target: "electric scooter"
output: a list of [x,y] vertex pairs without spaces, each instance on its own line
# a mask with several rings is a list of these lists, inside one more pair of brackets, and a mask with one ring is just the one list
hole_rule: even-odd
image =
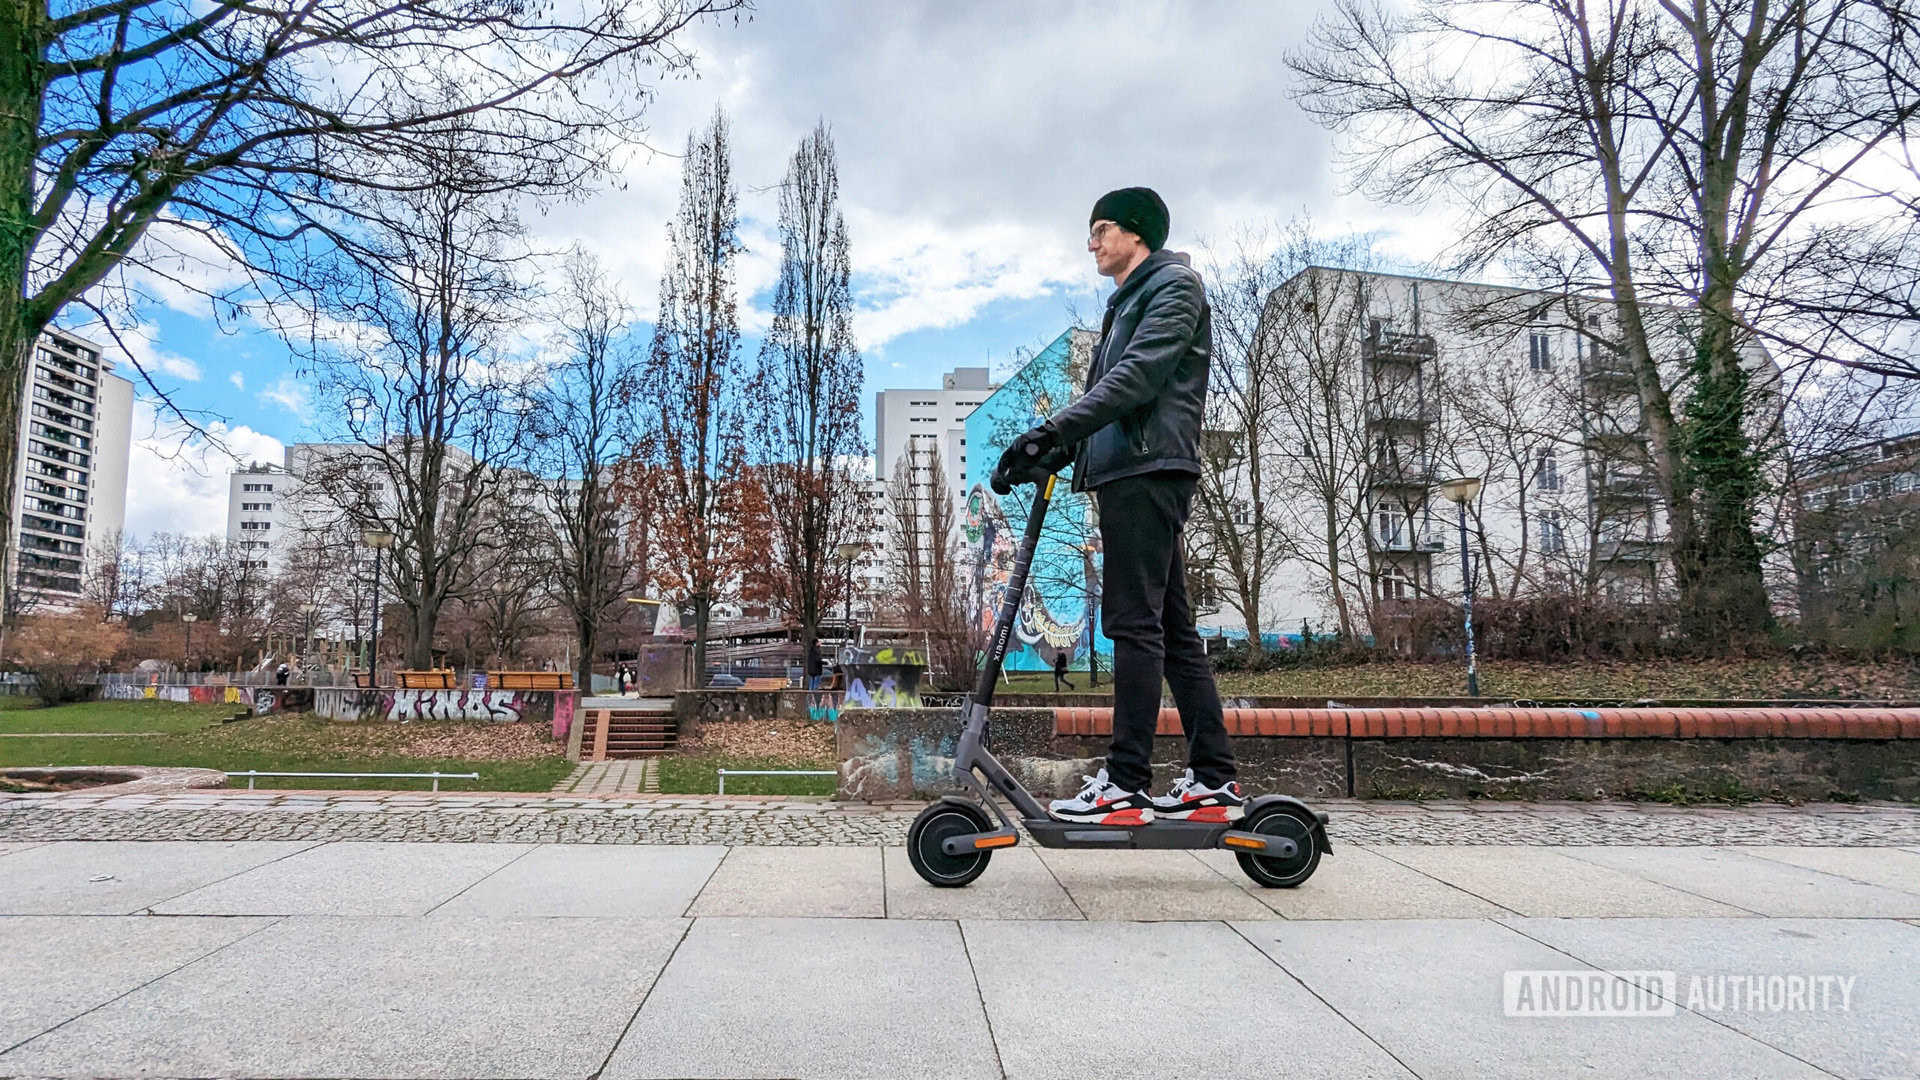
[[997,791],[1018,813],[1027,835],[1042,847],[1111,850],[1222,849],[1234,852],[1243,871],[1261,886],[1290,889],[1312,876],[1323,853],[1327,853],[1326,815],[1289,796],[1266,795],[1250,800],[1239,822],[1221,823],[1163,819],[1141,826],[1107,826],[1056,820],[987,749],[991,705],[1057,476],[1049,476],[1039,484],[996,621],[976,690],[959,706],[963,726],[954,761],[955,780],[973,796],[947,796],[920,812],[907,836],[909,861],[924,880],[937,887],[962,887],[984,873],[994,850],[1018,845],[1022,835],[992,795]]

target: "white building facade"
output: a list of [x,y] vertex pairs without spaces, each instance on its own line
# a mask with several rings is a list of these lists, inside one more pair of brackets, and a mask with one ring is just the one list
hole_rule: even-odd
[[56,330],[47,330],[37,344],[25,381],[25,404],[14,479],[13,528],[7,553],[21,603],[56,610],[70,609],[81,602],[88,565],[110,546],[124,527],[133,393],[132,382],[112,372],[113,365],[91,341]]

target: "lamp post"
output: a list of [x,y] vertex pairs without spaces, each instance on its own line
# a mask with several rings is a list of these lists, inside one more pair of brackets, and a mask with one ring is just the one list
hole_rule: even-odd
[[302,659],[310,658],[313,651],[314,625],[313,618],[318,606],[310,602],[300,605],[300,609],[304,616],[306,641]]
[[1443,497],[1456,503],[1458,508],[1458,530],[1462,569],[1464,624],[1467,660],[1467,687],[1469,697],[1479,697],[1472,612],[1474,582],[1469,559],[1466,517],[1466,506],[1478,495],[1482,482],[1480,477],[1461,477],[1443,482],[1440,487]]
[[845,582],[846,586],[845,619],[848,634],[851,639],[851,603],[853,595],[852,571],[855,560],[864,549],[864,545],[857,543],[841,543],[836,550],[845,564]]
[[185,655],[183,661],[183,669],[191,664],[191,634],[192,626],[198,617],[196,613],[183,613],[180,618],[185,627]]
[[367,651],[366,666],[371,684],[377,685],[378,681],[375,675],[377,660],[377,647],[380,624],[380,583],[382,552],[393,545],[396,536],[390,531],[374,528],[361,530],[361,543],[375,551],[373,574],[372,604]]

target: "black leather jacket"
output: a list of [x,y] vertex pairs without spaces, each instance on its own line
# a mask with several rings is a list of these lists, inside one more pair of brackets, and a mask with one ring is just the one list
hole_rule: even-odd
[[1145,258],[1109,300],[1082,396],[1047,421],[1059,445],[1075,447],[1072,490],[1090,491],[1112,481],[1158,471],[1201,473],[1198,450],[1212,346],[1210,313],[1202,281],[1186,255],[1162,250]]

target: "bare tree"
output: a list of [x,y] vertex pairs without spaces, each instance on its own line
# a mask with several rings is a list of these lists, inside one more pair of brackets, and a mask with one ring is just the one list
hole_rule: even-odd
[[[308,275],[302,241],[337,228],[351,189],[407,186],[384,163],[409,158],[455,123],[486,132],[488,154],[481,187],[562,195],[607,169],[619,144],[634,136],[649,90],[643,71],[684,71],[693,58],[674,44],[676,35],[697,19],[738,9],[740,0],[589,0],[561,11],[507,0],[431,0],[232,3],[179,0],[105,0],[78,5],[10,4],[0,17],[0,221],[0,277],[11,283],[0,291],[0,476],[12,491],[25,369],[38,334],[74,302],[117,307],[89,291],[110,284],[123,305],[137,304],[139,281],[157,278],[208,295],[223,318],[232,316],[259,285]],[[229,292],[207,284],[202,267],[231,260],[254,271],[250,281]],[[11,498],[0,499],[0,526],[11,526]]]
[[405,663],[430,668],[439,611],[466,588],[480,554],[510,539],[491,527],[504,500],[538,501],[540,485],[517,470],[527,446],[529,371],[512,357],[513,336],[526,315],[520,223],[498,197],[464,190],[471,158],[466,137],[455,135],[414,164],[426,180],[406,190],[377,194],[361,209],[364,231],[338,265],[338,291],[318,298],[364,328],[361,339],[343,350],[328,347],[316,356],[330,424],[350,441],[303,466],[303,484],[356,528],[389,530],[396,537],[387,564],[387,582],[407,612]]
[[1273,456],[1279,449],[1268,437],[1283,369],[1261,350],[1261,330],[1270,295],[1300,268],[1289,265],[1267,226],[1251,226],[1231,237],[1229,250],[1211,254],[1206,274],[1214,337],[1194,522],[1188,537],[1198,563],[1228,578],[1226,601],[1242,619],[1255,662],[1263,650],[1264,603],[1282,565],[1282,540],[1275,521],[1278,478]]
[[867,535],[867,500],[854,462],[864,455],[858,400],[864,373],[853,334],[848,235],[840,208],[836,153],[824,121],[803,139],[789,164],[780,189],[781,272],[775,295],[772,325],[761,348],[756,386],[758,471],[764,485],[779,603],[798,622],[809,648],[839,584],[832,573],[839,543],[862,541]]
[[[1761,486],[1751,440],[1772,418],[1753,419],[1749,368],[1755,348],[1877,366],[1904,363],[1863,351],[1868,335],[1845,338],[1855,354],[1841,355],[1831,325],[1804,312],[1805,297],[1825,296],[1833,314],[1886,315],[1885,297],[1854,300],[1844,288],[1858,277],[1828,274],[1820,290],[1794,287],[1864,248],[1876,268],[1900,263],[1896,252],[1914,237],[1905,199],[1868,181],[1887,154],[1902,148],[1920,101],[1914,54],[1920,12],[1874,0],[1739,0],[1434,2],[1403,16],[1354,0],[1345,0],[1289,63],[1302,78],[1301,103],[1347,139],[1358,182],[1383,197],[1416,202],[1445,194],[1476,210],[1457,259],[1464,269],[1509,256],[1543,288],[1610,299],[1614,318],[1580,331],[1630,366],[1669,527],[1672,555],[1689,633],[1702,646],[1742,639],[1769,621],[1753,515]],[[1683,313],[1669,334],[1658,325],[1661,308]]]
[[575,673],[578,686],[590,690],[600,628],[613,606],[621,604],[633,582],[622,548],[622,520],[614,479],[615,462],[629,451],[632,429],[627,406],[636,381],[628,338],[629,309],[594,258],[577,250],[564,259],[558,318],[561,356],[537,394],[538,458],[549,475],[542,483],[551,541],[553,597],[571,621],[579,649]]
[[742,373],[736,369],[739,333],[735,294],[735,262],[745,249],[738,236],[737,189],[733,181],[729,124],[717,107],[704,133],[687,139],[678,215],[668,227],[669,259],[660,286],[660,307],[642,392],[643,456],[652,467],[658,528],[653,535],[661,554],[655,580],[690,603],[694,614],[694,672],[704,685],[709,618],[715,605],[729,599],[745,562],[763,550],[745,524],[745,445],[740,408]]

